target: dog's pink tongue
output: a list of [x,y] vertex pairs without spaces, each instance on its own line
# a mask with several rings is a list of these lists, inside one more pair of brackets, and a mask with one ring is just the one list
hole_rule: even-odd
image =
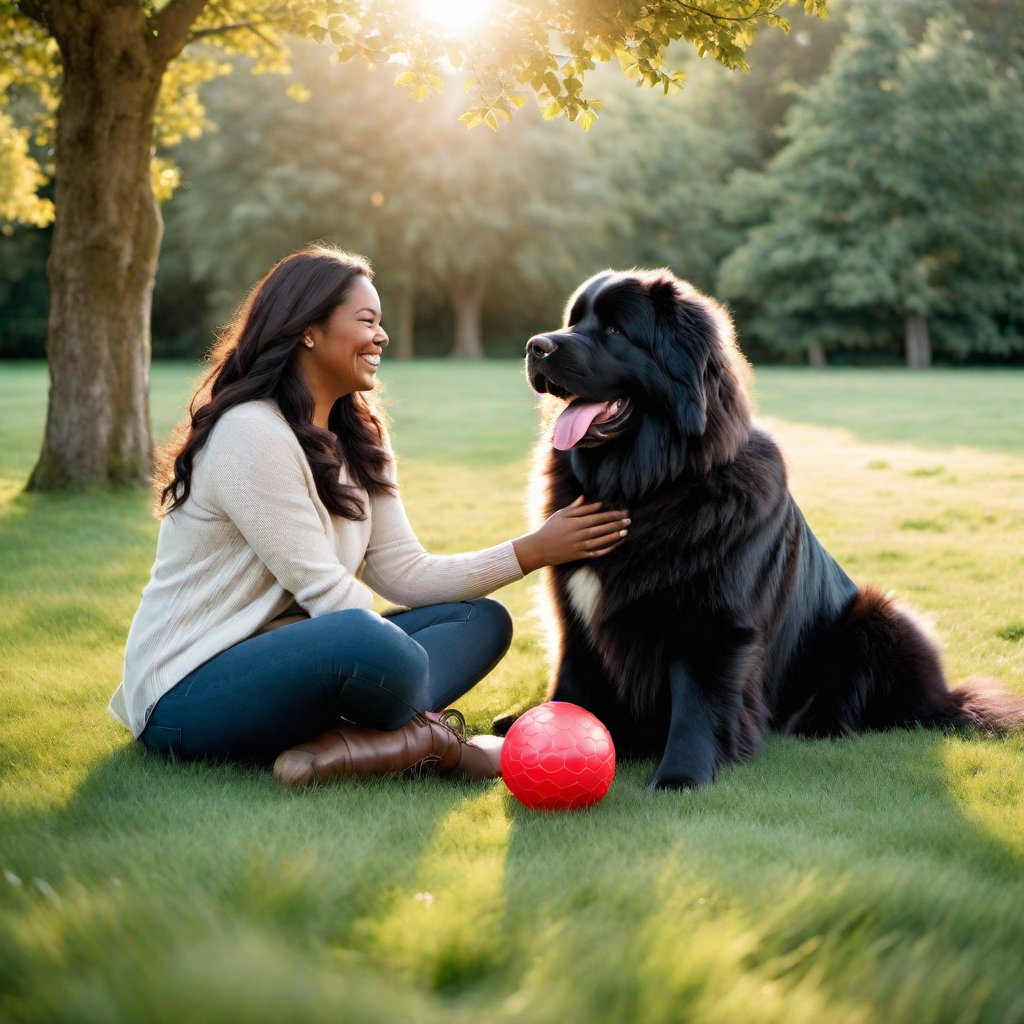
[[590,403],[577,399],[568,405],[555,422],[553,441],[554,447],[561,450],[567,450],[573,448],[585,434],[592,423],[603,413],[607,414],[610,402]]

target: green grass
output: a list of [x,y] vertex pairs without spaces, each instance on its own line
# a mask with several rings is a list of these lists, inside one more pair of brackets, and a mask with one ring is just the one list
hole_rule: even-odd
[[894,368],[871,369],[839,368],[822,371],[771,366],[758,369],[756,390],[762,410],[786,419],[847,428],[859,438],[872,441],[902,440],[933,449],[965,446],[1024,454],[1024,372],[986,369],[957,370],[940,368],[923,374]]
[[[643,787],[652,765],[623,765],[605,802],[588,812],[552,817],[524,811],[501,786],[376,780],[300,794],[279,793],[266,773],[231,766],[171,765],[145,755],[104,712],[119,675],[123,641],[153,557],[156,532],[145,495],[30,496],[19,493],[37,450],[44,415],[45,375],[38,365],[0,365],[0,1020],[18,1022],[474,1022],[705,1022],[709,1024],[919,1022],[1010,1024],[1024,1020],[1024,744],[1018,736],[996,742],[907,732],[831,743],[772,739],[758,758],[695,794],[650,794]],[[1024,689],[1024,439],[1020,374],[947,371],[918,374],[770,370],[758,374],[760,406],[787,453],[794,489],[815,531],[857,579],[871,580],[916,604],[944,639],[950,676],[989,674],[1011,689]],[[387,366],[389,407],[409,515],[428,546],[447,552],[497,542],[523,530],[523,493],[536,419],[516,364],[456,365],[440,362]],[[534,580],[501,592],[519,623],[512,653],[461,705],[477,727],[511,704],[540,698],[546,676]],[[154,368],[154,421],[165,434],[187,401],[186,366]]]

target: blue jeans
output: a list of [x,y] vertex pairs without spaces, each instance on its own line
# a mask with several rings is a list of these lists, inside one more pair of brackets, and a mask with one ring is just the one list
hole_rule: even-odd
[[151,751],[184,759],[270,761],[283,750],[310,739],[343,718],[361,725],[387,730],[403,726],[417,712],[442,709],[469,690],[495,667],[511,643],[512,625],[508,611],[499,602],[484,598],[471,601],[428,606],[386,616],[360,609],[342,610],[288,625],[238,643],[191,672],[158,701],[139,740]]

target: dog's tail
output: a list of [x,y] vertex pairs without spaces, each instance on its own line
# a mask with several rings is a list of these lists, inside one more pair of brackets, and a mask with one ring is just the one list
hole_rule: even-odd
[[[861,591],[845,618],[836,625],[827,645],[828,660],[811,664],[811,683],[798,692],[811,697],[784,722],[783,731],[808,736],[848,735],[861,732],[920,726],[947,731],[972,731],[989,735],[1024,731],[1024,694],[1002,691],[994,680],[971,678],[955,689],[948,688],[940,660],[938,647],[925,626],[916,616],[873,588],[867,587]],[[829,686],[813,686],[814,678],[828,679]]]
[[995,734],[999,734],[1024,730],[1024,695],[997,689],[986,679],[970,679],[949,693],[950,703],[936,724],[955,729],[968,729]]
[[850,613],[850,624],[858,627],[882,660],[875,662],[875,678],[892,680],[892,667],[897,666],[913,680],[913,686],[893,686],[882,705],[889,707],[896,692],[915,698],[900,710],[903,725],[916,723],[932,728],[1000,734],[1024,730],[1024,694],[1003,691],[996,680],[973,676],[954,689],[948,689],[939,659],[938,646],[927,625],[913,612],[871,587],[865,587]]

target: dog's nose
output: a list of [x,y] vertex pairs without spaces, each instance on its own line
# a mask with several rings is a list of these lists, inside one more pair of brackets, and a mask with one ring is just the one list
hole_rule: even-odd
[[528,352],[537,358],[544,358],[552,354],[559,345],[547,335],[538,335],[533,337],[528,341],[527,346]]

